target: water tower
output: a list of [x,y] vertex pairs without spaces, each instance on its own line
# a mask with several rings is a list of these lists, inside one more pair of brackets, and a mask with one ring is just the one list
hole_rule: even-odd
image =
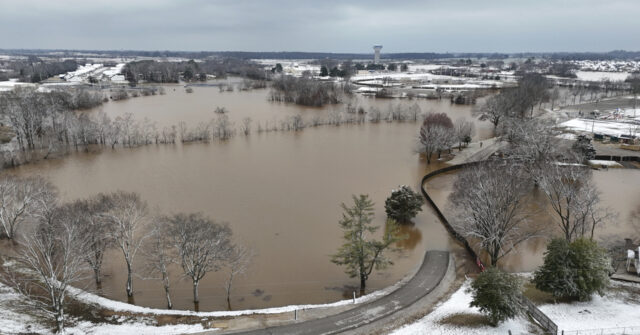
[[374,64],[378,64],[380,59],[380,52],[382,48],[382,45],[375,45],[374,47],[373,45],[374,53]]

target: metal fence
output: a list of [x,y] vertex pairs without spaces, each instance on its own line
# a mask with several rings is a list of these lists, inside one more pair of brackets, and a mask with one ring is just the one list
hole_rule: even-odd
[[531,317],[539,323],[544,330],[545,330],[546,334],[551,334],[555,335],[558,334],[558,326],[546,315],[541,311],[526,297],[522,297],[522,302],[525,308]]
[[640,334],[640,326],[635,326],[633,327],[626,327],[608,328],[594,329],[576,330],[566,331],[564,330],[557,334],[561,335],[618,335],[622,334],[627,335],[636,334]]

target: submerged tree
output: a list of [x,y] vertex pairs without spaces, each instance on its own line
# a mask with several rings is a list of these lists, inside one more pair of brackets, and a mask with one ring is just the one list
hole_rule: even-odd
[[526,202],[525,196],[530,189],[528,180],[519,168],[512,165],[501,165],[495,162],[490,162],[480,165],[465,169],[460,173],[454,184],[454,189],[450,197],[451,201],[459,212],[458,219],[456,225],[462,235],[476,240],[478,245],[486,252],[490,259],[490,264],[496,267],[497,261],[510,252],[519,244],[537,235],[537,229],[525,225],[528,216],[525,210]]
[[408,222],[416,216],[420,212],[423,201],[422,196],[416,192],[415,192],[408,186],[404,185],[392,191],[391,195],[385,200],[385,210],[388,217],[400,223]]
[[438,153],[438,157],[440,157],[440,153],[445,150],[450,149],[455,141],[453,124],[450,118],[444,113],[428,113],[425,117],[418,136],[418,152],[423,153],[427,159],[427,163],[430,163],[433,154]]
[[232,248],[226,261],[229,272],[225,285],[226,297],[229,310],[232,310],[231,302],[230,298],[232,287],[233,281],[235,277],[244,273],[248,268],[254,256],[253,251],[241,245],[234,245]]
[[146,242],[142,250],[146,257],[147,272],[161,281],[164,289],[168,309],[172,309],[173,305],[171,300],[170,291],[170,287],[169,266],[177,261],[175,249],[172,243],[169,221],[165,216],[154,220],[152,230],[149,238]]
[[171,227],[171,235],[173,239],[173,243],[177,250],[180,263],[186,275],[192,280],[193,288],[194,303],[199,304],[198,286],[201,279],[209,272],[219,270],[223,264],[228,258],[232,250],[231,238],[232,232],[228,225],[224,224],[219,224],[199,213],[184,214],[180,213],[167,218]]
[[347,207],[343,202],[341,206],[344,212],[339,223],[344,232],[344,236],[345,243],[341,246],[336,254],[332,255],[331,261],[336,264],[346,266],[345,272],[352,278],[358,277],[360,280],[360,289],[363,293],[366,286],[366,282],[373,270],[381,270],[394,263],[384,255],[384,251],[391,247],[392,244],[405,238],[404,236],[400,236],[397,223],[390,219],[385,226],[385,230],[382,240],[377,240],[371,239],[368,235],[375,233],[380,228],[371,225],[374,215],[374,205],[367,195],[352,196],[354,203],[353,207]]
[[0,178],[0,223],[2,226],[2,232],[0,232],[0,237],[12,240],[16,237],[16,233],[18,229],[26,220],[37,215],[37,212],[41,210],[41,204],[51,193],[55,191],[52,185],[45,180],[39,177],[34,177],[22,178],[8,175]]
[[149,235],[142,233],[142,227],[146,220],[148,213],[147,203],[142,200],[138,194],[119,191],[114,193],[105,195],[100,195],[100,200],[108,205],[111,209],[104,215],[114,226],[112,236],[117,246],[122,252],[126,262],[127,274],[126,290],[127,296],[131,298],[133,295],[133,262],[145,238]]
[[571,241],[577,238],[584,237],[593,238],[596,228],[606,222],[612,216],[609,212],[599,206],[599,192],[591,182],[591,172],[588,168],[581,166],[568,166],[555,164],[548,167],[542,176],[540,182],[541,189],[549,201],[557,223],[567,241]]

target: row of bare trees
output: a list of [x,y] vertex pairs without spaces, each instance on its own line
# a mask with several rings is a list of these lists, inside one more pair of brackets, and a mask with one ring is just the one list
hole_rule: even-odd
[[418,145],[417,152],[426,155],[427,163],[431,163],[432,156],[437,153],[440,159],[441,153],[447,150],[451,150],[454,145],[458,143],[458,148],[461,149],[463,143],[468,144],[475,132],[474,124],[470,121],[463,118],[458,118],[454,124],[445,113],[427,113],[424,118],[423,123],[420,129],[418,137]]
[[[15,246],[15,262],[5,264],[4,273],[0,279],[25,297],[27,301],[49,315],[55,320],[57,332],[64,332],[65,308],[74,291],[69,287],[81,285],[92,277],[99,288],[102,280],[102,266],[107,252],[114,248],[120,251],[126,264],[127,278],[125,289],[128,297],[134,297],[133,280],[136,271],[162,281],[168,309],[173,307],[170,294],[170,272],[176,265],[182,269],[182,276],[192,280],[194,301],[197,310],[199,301],[198,286],[206,274],[225,268],[229,268],[229,275],[224,286],[227,293],[227,305],[231,308],[230,298],[233,279],[247,269],[253,253],[245,247],[232,243],[232,230],[227,224],[218,223],[200,213],[151,216],[147,205],[138,194],[120,191],[65,203],[59,201],[55,187],[41,178],[22,178],[7,176],[0,179],[0,192],[2,196],[2,208],[0,218],[3,228],[3,237],[12,240]],[[135,271],[139,253],[144,254],[144,270]]]

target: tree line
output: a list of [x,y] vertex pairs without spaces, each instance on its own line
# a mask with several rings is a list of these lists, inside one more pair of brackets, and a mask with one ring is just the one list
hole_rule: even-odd
[[[40,177],[21,178],[13,176],[5,176],[0,179],[0,221],[3,230],[0,237],[13,241],[16,253],[13,263],[5,263],[0,280],[13,288],[27,299],[27,305],[36,307],[52,317],[55,322],[57,332],[64,332],[65,309],[74,292],[69,287],[80,285],[91,277],[99,289],[102,279],[102,267],[107,251],[114,249],[119,250],[126,265],[127,277],[125,288],[127,296],[132,298],[134,294],[133,277],[135,273],[145,274],[162,282],[168,309],[173,307],[170,294],[170,273],[176,264],[183,271],[182,275],[192,280],[193,288],[193,300],[197,311],[199,301],[198,284],[209,273],[226,268],[230,271],[225,284],[227,305],[231,309],[230,297],[233,279],[245,271],[253,255],[252,251],[233,243],[231,229],[227,224],[217,222],[200,213],[179,213],[171,215],[152,215],[146,202],[136,193],[120,191],[98,195],[65,203],[60,200],[56,188]],[[136,260],[141,253],[145,256],[143,267],[136,269]]]

